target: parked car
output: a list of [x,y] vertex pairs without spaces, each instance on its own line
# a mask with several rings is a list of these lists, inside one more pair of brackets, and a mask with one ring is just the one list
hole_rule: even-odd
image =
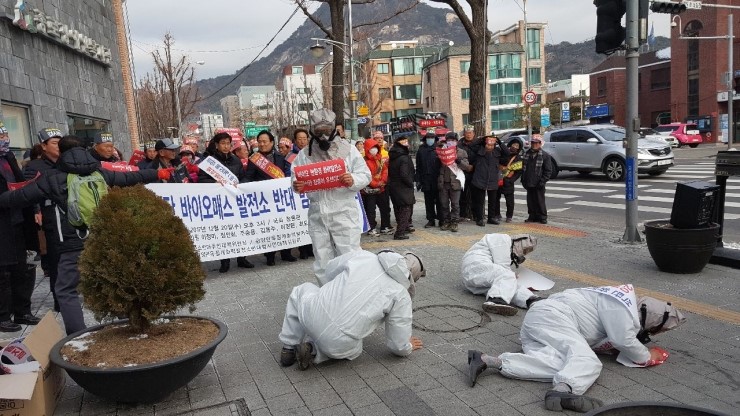
[[663,135],[651,128],[641,127],[639,131],[640,138],[645,139],[649,139],[666,142],[668,144],[672,147],[677,147],[678,143],[674,136],[668,135]]
[[[546,132],[543,139],[543,149],[552,156],[554,164],[552,178],[556,177],[560,170],[577,171],[584,176],[592,172],[603,172],[610,181],[623,181],[625,176],[626,154],[624,144],[626,134],[624,128],[608,124],[565,128]],[[674,156],[669,145],[663,141],[659,141],[651,139],[639,139],[638,144],[638,173],[653,175],[659,175],[665,173],[674,163]]]
[[695,148],[702,143],[702,138],[696,124],[676,123],[670,123],[672,124],[661,125],[655,128],[656,131],[662,135],[667,136],[672,136],[677,140],[676,147],[681,147],[688,144],[691,148]]

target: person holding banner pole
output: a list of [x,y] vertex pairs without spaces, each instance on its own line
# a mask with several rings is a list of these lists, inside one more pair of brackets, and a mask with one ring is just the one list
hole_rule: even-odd
[[[291,165],[294,161],[300,151],[308,145],[309,141],[309,133],[307,130],[299,128],[293,132],[293,142],[294,144],[291,152],[286,159]],[[313,249],[311,244],[307,244],[299,247],[299,258],[303,260],[313,257]]]
[[311,139],[308,146],[301,150],[291,166],[291,174],[293,178],[293,190],[301,194],[306,183],[295,179],[294,170],[298,167],[324,161],[343,159],[347,171],[339,177],[343,187],[307,193],[310,203],[308,211],[308,229],[312,242],[315,259],[313,268],[320,286],[326,283],[325,276],[326,265],[331,259],[354,250],[360,250],[360,242],[363,225],[360,220],[360,207],[355,198],[356,194],[370,183],[371,174],[363,158],[354,146],[345,140],[335,140],[337,134],[334,124],[336,115],[328,109],[320,109],[311,113]]
[[[238,157],[231,153],[232,143],[232,138],[228,133],[222,132],[216,134],[210,141],[204,153],[203,159],[211,156],[226,167],[238,178],[240,182],[245,182],[246,178],[242,163]],[[217,181],[204,171],[200,170],[198,174],[198,183],[214,183]],[[237,266],[244,268],[254,268],[253,264],[247,260],[246,256],[237,257]],[[224,273],[228,272],[230,267],[230,259],[221,259],[219,272]]]
[[[290,175],[290,165],[282,154],[278,153],[275,148],[275,137],[268,130],[262,130],[257,134],[258,152],[249,157],[250,162],[246,168],[245,177],[246,182],[251,182],[283,178]],[[280,255],[282,260],[288,262],[294,262],[297,260],[292,254],[290,248],[280,250]],[[275,266],[275,252],[269,252],[265,254],[268,266]]]

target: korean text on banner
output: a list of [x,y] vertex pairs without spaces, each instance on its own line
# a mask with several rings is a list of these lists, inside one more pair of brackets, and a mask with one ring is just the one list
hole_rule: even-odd
[[125,162],[109,162],[103,161],[100,166],[105,170],[109,171],[126,172],[132,172],[139,171],[138,166],[132,165]]
[[128,163],[130,165],[137,165],[142,161],[146,159],[145,153],[143,151],[139,150],[134,150],[134,151]]
[[246,256],[295,247],[312,243],[308,234],[308,198],[303,194],[293,193],[290,178],[278,179],[240,184],[235,195],[219,184],[148,184],[147,188],[153,191],[171,205],[175,215],[182,219],[200,256],[201,262],[241,256]]
[[346,173],[346,167],[343,159],[336,159],[300,166],[294,168],[294,173],[297,181],[304,182],[303,192],[309,192],[321,190],[325,190],[344,187],[339,178],[342,174]]
[[208,156],[198,164],[198,167],[219,183],[224,185],[228,184],[236,186],[239,182],[238,178],[225,166],[211,156]]
[[443,165],[450,166],[454,164],[457,157],[457,147],[452,147],[448,148],[435,148],[438,157]]

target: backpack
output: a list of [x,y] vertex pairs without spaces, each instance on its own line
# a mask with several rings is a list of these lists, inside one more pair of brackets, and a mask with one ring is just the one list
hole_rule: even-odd
[[67,176],[67,188],[68,192],[67,209],[67,217],[70,224],[75,227],[84,229],[89,227],[94,212],[101,200],[108,192],[108,185],[103,176],[98,170],[89,175],[83,176],[76,174],[69,173]]

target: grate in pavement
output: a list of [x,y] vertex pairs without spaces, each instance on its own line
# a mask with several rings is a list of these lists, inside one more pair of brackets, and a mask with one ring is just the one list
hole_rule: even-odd
[[491,321],[489,315],[480,310],[465,306],[457,305],[444,304],[442,305],[429,305],[418,307],[413,309],[413,321],[412,326],[417,329],[428,332],[437,333],[445,333],[464,332],[476,329]]
[[250,416],[251,414],[244,399],[233,400],[218,404],[190,410],[180,413],[174,416]]

